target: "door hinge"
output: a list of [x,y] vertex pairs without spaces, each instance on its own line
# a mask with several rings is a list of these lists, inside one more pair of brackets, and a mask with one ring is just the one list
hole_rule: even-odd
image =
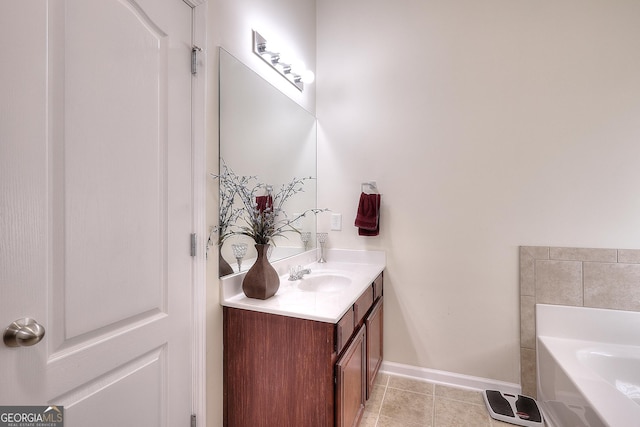
[[192,233],[190,237],[191,237],[191,241],[190,254],[193,258],[194,257],[196,256],[197,238],[197,237],[195,233]]
[[194,414],[192,414],[190,420],[190,427],[196,427],[196,415]]
[[195,44],[192,48],[191,55],[191,71],[192,75],[196,75],[197,73],[197,53],[203,50],[197,46]]

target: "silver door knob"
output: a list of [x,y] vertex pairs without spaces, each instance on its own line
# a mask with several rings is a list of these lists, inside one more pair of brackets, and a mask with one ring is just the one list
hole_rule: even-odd
[[45,328],[41,325],[31,318],[23,318],[13,322],[6,329],[3,336],[3,340],[6,346],[11,347],[31,346],[36,344],[41,341],[45,334]]

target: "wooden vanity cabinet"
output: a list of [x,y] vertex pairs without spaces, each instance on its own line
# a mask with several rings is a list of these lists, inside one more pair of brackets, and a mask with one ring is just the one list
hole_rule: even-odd
[[228,307],[223,308],[224,401],[223,406],[224,427],[271,427],[294,426],[317,427],[357,427],[364,410],[364,406],[382,359],[382,273],[336,324],[296,318]]

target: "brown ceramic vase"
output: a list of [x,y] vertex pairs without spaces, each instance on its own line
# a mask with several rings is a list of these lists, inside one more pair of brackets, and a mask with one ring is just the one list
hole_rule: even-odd
[[257,251],[257,258],[254,264],[247,272],[242,283],[242,288],[245,295],[250,298],[260,299],[265,300],[273,296],[278,290],[280,280],[276,270],[270,263],[267,257],[267,252],[270,244],[256,244],[255,247]]
[[219,275],[220,277],[235,273],[234,272],[234,271],[230,264],[226,261],[222,255],[222,245],[220,245],[219,248]]

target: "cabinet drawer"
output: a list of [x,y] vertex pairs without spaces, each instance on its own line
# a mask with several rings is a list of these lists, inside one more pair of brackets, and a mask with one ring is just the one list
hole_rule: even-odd
[[345,345],[347,344],[355,328],[354,315],[354,311],[352,306],[349,309],[338,322],[336,325],[336,353],[340,354]]
[[359,326],[362,322],[366,314],[372,306],[374,299],[373,285],[371,285],[365,291],[357,300],[354,305],[355,324]]

